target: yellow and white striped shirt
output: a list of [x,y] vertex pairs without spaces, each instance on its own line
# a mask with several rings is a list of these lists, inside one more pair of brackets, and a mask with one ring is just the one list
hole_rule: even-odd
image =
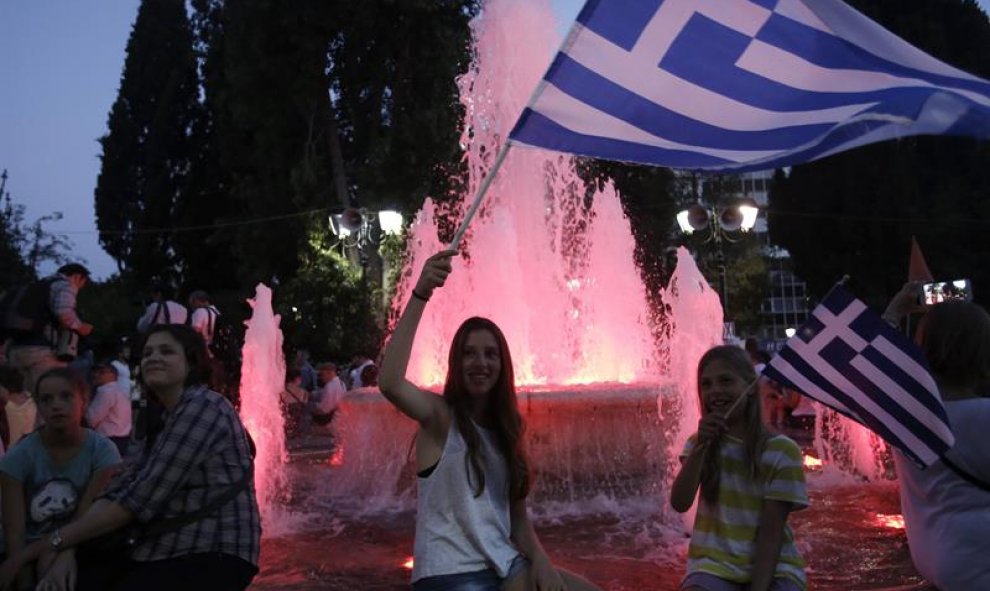
[[[720,481],[717,505],[713,506],[700,499],[688,554],[687,574],[698,572],[710,574],[731,582],[745,584],[751,582],[751,568],[760,513],[764,500],[791,502],[794,511],[808,507],[801,450],[794,441],[782,435],[771,437],[761,457],[762,473],[758,480],[751,477],[742,440],[726,434],[721,442],[720,457]],[[802,589],[806,589],[805,561],[795,547],[791,528],[786,524],[782,546],[774,577],[791,579]],[[687,442],[681,457],[686,457],[694,447],[696,439],[693,435]]]

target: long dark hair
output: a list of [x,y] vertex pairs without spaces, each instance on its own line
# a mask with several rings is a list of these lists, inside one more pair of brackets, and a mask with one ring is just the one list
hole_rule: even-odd
[[929,309],[923,318],[914,337],[921,348],[935,376],[942,382],[956,386],[969,387],[979,386],[990,380],[990,315],[980,306],[971,302],[956,300],[950,300],[936,305]]
[[444,398],[452,410],[458,429],[464,438],[468,449],[465,465],[470,482],[472,474],[476,476],[474,485],[475,497],[480,496],[485,486],[485,475],[481,467],[479,457],[479,434],[471,416],[473,399],[467,394],[463,370],[464,350],[469,334],[475,331],[488,331],[494,336],[498,345],[501,362],[501,370],[491,393],[487,398],[486,414],[492,417],[499,449],[507,462],[510,500],[524,499],[528,494],[530,487],[529,465],[522,443],[524,426],[518,407],[515,389],[513,366],[507,342],[501,330],[491,320],[480,317],[471,317],[463,322],[454,335],[448,358],[448,371],[443,393]]
[[[697,374],[699,404],[704,415],[705,409],[701,386],[701,376],[706,367],[714,361],[724,362],[750,389],[744,393],[744,418],[746,425],[746,432],[743,443],[751,479],[761,475],[761,458],[769,437],[763,423],[760,400],[755,383],[757,376],[751,360],[745,350],[737,346],[723,345],[708,350],[699,360]],[[716,504],[720,485],[720,441],[710,444],[704,452],[701,475],[701,498],[711,505]]]

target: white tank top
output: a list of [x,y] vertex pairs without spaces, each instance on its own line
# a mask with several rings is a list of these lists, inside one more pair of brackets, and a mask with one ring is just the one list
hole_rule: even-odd
[[449,431],[440,459],[428,476],[418,478],[418,509],[414,550],[413,582],[423,578],[492,569],[501,577],[505,577],[512,562],[519,552],[510,542],[511,526],[507,464],[497,447],[495,434],[475,424],[480,436],[479,459],[485,474],[485,487],[480,497],[475,497],[472,485],[468,480],[466,466],[467,446],[452,416]]

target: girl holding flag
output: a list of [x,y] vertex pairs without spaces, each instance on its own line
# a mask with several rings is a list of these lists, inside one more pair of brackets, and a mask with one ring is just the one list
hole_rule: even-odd
[[793,440],[781,435],[772,435],[765,429],[761,416],[761,405],[755,385],[757,377],[751,361],[743,349],[733,346],[718,346],[702,355],[698,367],[698,385],[702,414],[697,433],[689,438],[681,455],[681,468],[672,486],[671,503],[674,509],[682,513],[690,509],[700,488],[700,499],[688,554],[687,574],[681,585],[681,591],[801,591],[806,588],[805,563],[795,547],[792,532],[787,523],[789,512],[808,507],[801,450]]
[[402,412],[420,424],[415,440],[418,481],[418,506],[414,553],[413,590],[423,591],[593,591],[599,588],[574,574],[554,567],[541,545],[527,514],[526,499],[530,485],[529,467],[522,446],[523,424],[516,401],[512,363],[504,335],[492,321],[477,317],[466,319],[454,336],[449,355],[449,366],[442,397],[421,389],[405,378],[415,333],[427,303],[435,289],[445,284],[455,250],[438,252],[426,262],[411,297],[385,351],[380,377],[381,392]]

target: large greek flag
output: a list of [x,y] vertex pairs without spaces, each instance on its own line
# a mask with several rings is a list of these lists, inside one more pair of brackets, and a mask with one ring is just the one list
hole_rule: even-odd
[[889,325],[841,286],[836,286],[812,313],[808,320],[767,365],[763,373],[772,379],[795,389],[861,423],[922,465],[930,465],[953,444],[954,440],[938,390],[920,350],[902,334]]
[[700,170],[757,170],[802,163],[873,142],[920,134],[939,134],[990,137],[990,83],[941,62],[905,42],[838,0],[588,0],[560,50],[509,137],[512,143],[601,158]]

